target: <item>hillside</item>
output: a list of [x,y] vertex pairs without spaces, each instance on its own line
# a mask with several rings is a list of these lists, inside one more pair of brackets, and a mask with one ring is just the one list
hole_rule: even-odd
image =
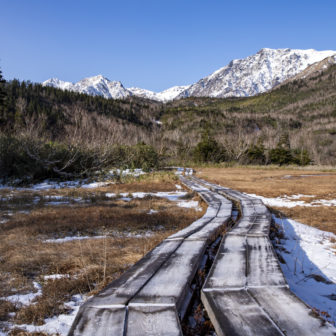
[[336,64],[325,60],[306,71],[304,75],[295,78],[269,92],[248,98],[220,98],[192,97],[173,101],[165,104],[137,97],[130,97],[120,100],[108,99],[98,96],[92,96],[29,83],[14,81],[5,84],[6,102],[0,109],[0,170],[3,177],[25,177],[35,179],[51,177],[70,178],[76,176],[86,176],[95,171],[112,166],[129,168],[141,167],[147,169],[161,165],[207,162],[231,162],[261,164],[336,164]]
[[315,164],[335,164],[336,142],[335,136],[336,132],[336,65],[331,63],[326,68],[310,73],[306,77],[293,80],[267,93],[247,98],[232,98],[224,99],[192,97],[166,104],[162,114],[163,130],[166,140],[180,146],[189,155],[192,146],[199,141],[202,130],[209,129],[218,142],[225,146],[231,160],[242,160],[244,154],[249,146],[258,142],[269,148],[274,148],[283,137],[287,137],[287,141],[292,148],[307,149]]
[[86,95],[30,83],[14,80],[1,85],[0,89],[5,92],[5,101],[0,106],[0,175],[2,179],[11,178],[21,178],[31,180],[54,177],[71,178],[88,176],[95,172],[112,166],[117,167],[140,167],[147,169],[158,165],[158,155],[151,146],[147,145],[156,141],[154,135],[159,127],[156,121],[161,111],[161,104],[136,97],[131,97],[121,100],[106,99],[102,97]]

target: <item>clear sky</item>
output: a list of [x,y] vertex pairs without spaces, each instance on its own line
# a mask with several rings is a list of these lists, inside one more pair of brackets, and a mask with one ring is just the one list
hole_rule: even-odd
[[52,77],[74,82],[86,77],[101,74],[112,80],[119,80],[127,87],[136,86],[156,91],[160,91],[172,86],[190,84],[211,73],[236,58],[243,58],[256,52],[263,47],[307,49],[312,48],[319,50],[336,49],[336,0],[281,0],[277,1],[267,0],[131,0],[107,1],[94,0],[0,0],[0,66],[6,79],[15,78],[40,82]]

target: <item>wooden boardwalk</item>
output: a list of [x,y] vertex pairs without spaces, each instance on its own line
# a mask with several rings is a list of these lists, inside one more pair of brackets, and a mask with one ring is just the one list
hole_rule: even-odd
[[311,309],[290,292],[269,239],[271,215],[261,201],[230,189],[221,187],[196,178],[180,176],[182,183],[199,194],[209,206],[205,215],[184,229],[168,237],[120,277],[109,285],[100,293],[87,301],[80,309],[69,333],[70,336],[145,335],[182,335],[180,322],[185,315],[194,290],[192,283],[196,273],[204,264],[206,248],[214,242],[230,219],[232,210],[232,202],[238,204],[241,211],[241,216],[238,222],[223,238],[202,290],[201,298],[218,335],[336,335],[336,329],[311,313]]
[[315,316],[311,309],[293,294],[289,289],[280,267],[269,238],[269,233],[271,221],[271,214],[261,201],[254,198],[230,189],[221,187],[196,178],[192,178],[194,182],[203,185],[216,193],[222,194],[239,204],[241,211],[241,217],[237,224],[226,235],[222,241],[201,293],[202,301],[208,313],[218,335],[279,335],[286,336],[327,335],[336,335],[336,329]]
[[215,193],[201,185],[181,176],[181,181],[189,188],[198,192],[208,205],[205,215],[184,229],[172,235],[166,239],[121,276],[120,278],[113,282],[97,295],[87,301],[80,309],[68,335],[100,336],[114,335],[182,335],[180,320],[183,318],[193,293],[192,281],[203,260],[206,248],[219,236],[220,231],[231,217],[232,203],[223,196]]

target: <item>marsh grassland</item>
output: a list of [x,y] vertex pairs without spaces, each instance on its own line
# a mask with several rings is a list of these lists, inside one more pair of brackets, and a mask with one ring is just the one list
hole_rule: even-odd
[[[196,169],[196,175],[200,177],[227,187],[251,194],[254,194],[268,198],[286,198],[286,196],[293,201],[304,201],[305,205],[301,205],[280,206],[281,202],[276,206],[270,202],[272,208],[279,210],[286,216],[325,231],[336,233],[336,207],[331,205],[336,198],[336,170],[331,168],[315,167],[297,168],[265,167],[259,166],[253,167],[216,168],[200,168]],[[296,195],[294,199],[292,195]]]
[[[182,191],[176,185],[180,183],[174,174],[166,173],[156,173],[136,178],[129,178],[103,187],[87,189],[19,190],[1,190],[1,211],[3,215],[0,227],[0,321],[5,329],[10,324],[10,335],[44,335],[36,333],[29,334],[21,325],[43,325],[47,318],[69,313],[71,309],[66,303],[76,295],[87,296],[93,295],[119,276],[155,246],[168,236],[188,225],[203,215],[205,207],[198,196],[186,190]],[[176,192],[178,201],[156,196],[158,192],[162,194]],[[139,191],[152,193],[141,198],[132,196]],[[183,207],[179,202],[193,204],[197,203],[197,207]]]

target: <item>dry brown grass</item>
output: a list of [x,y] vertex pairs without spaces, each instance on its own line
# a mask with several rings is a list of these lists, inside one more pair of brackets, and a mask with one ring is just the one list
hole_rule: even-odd
[[[176,229],[176,225],[179,221],[184,222],[185,209],[177,208],[173,203],[168,202],[164,199],[148,196],[143,199],[134,199],[129,202],[114,200],[103,201],[96,204],[68,206],[48,207],[34,210],[28,214],[17,214],[8,222],[2,225],[2,231],[14,230],[15,228],[19,229],[21,234],[25,233],[31,235],[40,235],[40,238],[55,237],[62,237],[68,235],[75,235],[79,233],[82,235],[102,234],[103,231],[128,230],[134,231],[145,230],[154,230],[161,225],[167,230]],[[150,208],[160,212],[149,215],[148,214]],[[170,210],[175,207],[175,211]]]
[[336,234],[336,207],[327,207],[323,206],[315,207],[301,207],[297,206],[292,208],[283,208],[277,207],[276,209],[282,212],[286,217],[294,219],[300,222],[317,228],[325,231],[332,232]]
[[[63,304],[75,294],[95,293],[120,275],[166,237],[191,223],[204,214],[191,209],[178,207],[174,202],[149,196],[142,199],[134,199],[129,202],[114,199],[98,198],[92,204],[74,204],[69,206],[43,207],[36,207],[28,214],[16,214],[7,223],[0,225],[0,277],[1,281],[0,297],[21,293],[26,293],[35,290],[31,282],[36,281],[42,285],[42,295],[36,298],[34,303],[29,306],[11,305],[8,301],[0,302],[0,315],[3,320],[10,319],[8,313],[17,310],[13,320],[17,324],[26,323],[42,324],[45,318],[66,312],[68,308]],[[112,185],[107,188],[100,188],[101,192],[164,191],[175,190],[175,180],[171,179],[160,184],[159,180],[152,180],[147,190],[143,181],[131,181],[129,191],[125,185]],[[45,239],[62,237],[72,235],[102,235],[107,237],[98,239],[75,240],[64,243],[45,243]],[[45,280],[43,275],[64,274],[69,276],[60,279],[52,280]],[[12,335],[31,335],[19,329],[12,331]],[[134,234],[140,234],[148,231],[153,234],[149,237],[135,237]],[[148,214],[150,209],[157,210],[157,213]],[[67,190],[62,192],[68,193],[73,191]],[[191,193],[188,197],[195,197]],[[89,192],[98,192],[96,189]],[[130,232],[134,235],[127,236]]]
[[[309,202],[315,199],[336,199],[336,174],[335,170],[326,171],[322,169],[311,167],[304,169],[265,167],[237,167],[233,168],[204,168],[196,169],[198,176],[230,188],[267,197],[276,197],[286,195],[300,194],[309,195],[316,195],[312,198],[302,198],[302,200]],[[302,207],[298,206],[293,208],[279,208],[285,215],[301,222],[318,228],[324,230],[336,233],[336,208],[323,206],[315,207]]]
[[[31,333],[24,330],[16,327],[10,331],[8,335],[11,336],[48,336],[49,334],[42,332],[33,332]],[[57,336],[60,334],[56,333],[58,334],[54,334],[51,336]]]

